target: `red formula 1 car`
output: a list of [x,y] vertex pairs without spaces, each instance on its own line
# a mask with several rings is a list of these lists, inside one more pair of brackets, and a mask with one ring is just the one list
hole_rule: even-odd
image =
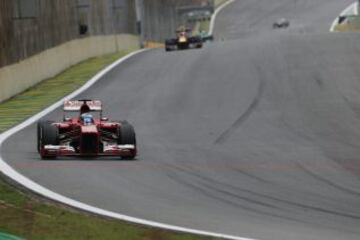
[[[135,132],[133,126],[126,121],[113,122],[102,116],[102,105],[100,101],[94,100],[78,100],[74,101],[64,101],[64,118],[62,122],[43,121],[39,121],[37,125],[37,147],[42,159],[50,159],[59,156],[85,156],[89,157],[104,156],[117,156],[126,159],[135,159],[137,152]],[[75,117],[67,117],[71,112],[76,113]],[[94,119],[93,114],[100,115]]]

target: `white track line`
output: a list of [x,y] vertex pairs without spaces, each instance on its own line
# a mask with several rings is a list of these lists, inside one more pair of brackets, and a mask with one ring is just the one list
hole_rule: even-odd
[[214,13],[211,18],[209,29],[209,30],[208,34],[211,35],[213,34],[214,27],[216,18],[217,16],[220,12],[221,11],[227,6],[235,1],[236,0],[230,0],[226,2],[216,9]]
[[[28,189],[45,197],[82,210],[93,213],[109,217],[134,223],[170,230],[195,234],[219,238],[222,238],[234,240],[256,240],[254,239],[244,238],[230,235],[187,228],[136,218],[92,206],[67,197],[52,191],[44,187],[21,174],[14,169],[4,161],[0,151],[0,171],[10,178]],[[1,134],[0,135],[0,150],[5,140],[14,134],[20,131],[26,127],[34,123],[43,117],[62,105],[65,99],[72,99],[89,88],[111,70],[122,63],[126,60],[147,50],[139,50],[120,59],[97,74],[83,86],[74,92],[65,97],[39,113],[28,119],[24,122]]]
[[[351,12],[352,9],[354,14],[358,14],[358,2],[356,2],[354,3],[349,6],[344,10],[341,12],[339,16],[342,16],[347,14],[345,13]],[[335,32],[335,28],[338,23],[338,16],[333,22],[330,28],[330,32]]]

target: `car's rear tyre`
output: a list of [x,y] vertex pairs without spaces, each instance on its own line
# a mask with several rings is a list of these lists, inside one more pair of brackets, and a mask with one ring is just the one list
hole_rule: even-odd
[[189,42],[193,47],[198,48],[202,48],[203,44],[203,41],[201,37],[199,36],[196,36],[189,38]]
[[134,145],[135,147],[134,151],[132,152],[130,156],[124,157],[123,158],[123,159],[132,160],[136,157],[136,136],[134,128],[131,124],[126,121],[121,121],[121,126],[119,130],[118,144],[123,145]]
[[[53,123],[48,121],[46,122],[44,122],[38,125],[39,127],[39,138],[38,136],[39,146],[40,146],[39,150],[41,153],[41,148],[42,148],[46,145],[59,145],[59,132],[57,127],[51,124]],[[51,156],[43,155],[44,154],[41,155],[42,159],[53,159],[57,157],[55,156]]]

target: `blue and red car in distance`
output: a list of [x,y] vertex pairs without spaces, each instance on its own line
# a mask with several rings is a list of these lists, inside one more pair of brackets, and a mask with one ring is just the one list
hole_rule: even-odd
[[203,41],[201,37],[199,36],[192,36],[191,34],[191,30],[185,27],[186,26],[182,26],[177,29],[176,34],[176,38],[166,39],[165,42],[165,50],[168,51],[179,50],[197,48],[202,48],[203,46]]
[[[60,156],[98,157],[99,156],[111,156],[120,157],[123,159],[134,159],[137,154],[136,137],[134,129],[132,125],[126,121],[111,121],[102,115],[102,103],[98,100],[76,100],[72,101],[65,101],[63,109],[64,113],[63,121],[59,122],[44,120],[40,120],[37,124],[37,149],[42,159],[51,159]],[[76,116],[70,117],[71,113]]]

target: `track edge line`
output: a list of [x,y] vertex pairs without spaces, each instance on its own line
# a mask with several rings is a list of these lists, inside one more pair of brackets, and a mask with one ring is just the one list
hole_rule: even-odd
[[209,30],[208,34],[211,35],[213,34],[215,23],[216,18],[219,13],[226,7],[235,1],[236,0],[228,0],[228,1],[224,3],[217,8],[216,9],[214,13],[211,18]]

